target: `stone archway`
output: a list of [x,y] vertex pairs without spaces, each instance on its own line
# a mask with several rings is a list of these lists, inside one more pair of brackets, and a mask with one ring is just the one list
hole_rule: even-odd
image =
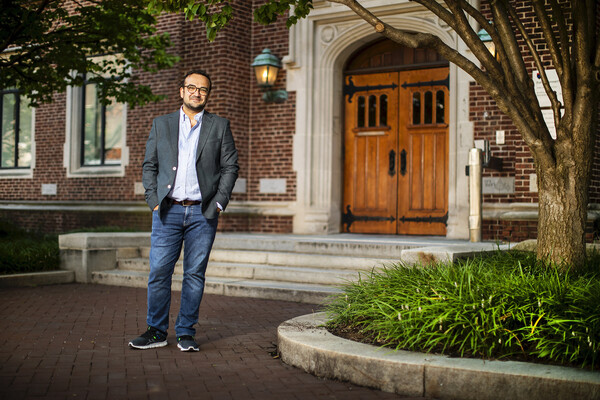
[[[341,7],[332,7],[301,22],[290,31],[290,54],[283,60],[286,66],[288,79],[288,90],[296,92],[296,134],[294,140],[294,168],[297,174],[297,199],[294,205],[294,233],[340,233],[342,209],[342,125],[343,112],[341,103],[344,64],[356,50],[380,37],[370,25],[357,18],[349,20],[347,12]],[[472,79],[453,65],[450,65],[449,133],[448,225],[447,238],[468,238],[468,213],[467,180],[464,174],[469,149],[473,139],[473,131],[468,112],[469,83]],[[397,4],[380,9],[383,21],[395,26],[403,26],[408,30],[434,33],[447,43],[460,50],[465,51],[454,34],[428,13],[402,12]]]

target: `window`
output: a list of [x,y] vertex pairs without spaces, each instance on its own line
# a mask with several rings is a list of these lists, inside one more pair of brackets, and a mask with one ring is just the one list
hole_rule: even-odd
[[124,105],[113,101],[110,105],[104,105],[99,102],[96,84],[85,83],[83,90],[82,111],[81,146],[81,166],[89,166],[120,165],[121,161],[122,146]]
[[425,125],[436,124],[446,124],[446,118],[445,114],[446,110],[445,100],[446,92],[443,90],[437,90],[435,93],[427,89],[424,93],[417,91],[412,94],[412,124],[415,125],[427,124]]
[[128,160],[128,150],[125,145],[126,129],[126,105],[113,101],[108,105],[102,104],[99,99],[97,84],[86,81],[82,87],[70,87],[67,91],[67,135],[65,165],[68,170],[68,177],[93,176],[124,176],[124,168]]
[[444,91],[440,90],[438,90],[436,94],[436,123],[445,123],[445,95]]
[[[388,98],[385,94],[378,97],[375,95],[370,95],[368,98],[368,127],[383,127],[387,126],[388,106]],[[366,100],[364,96],[359,96],[357,102],[357,128],[365,128],[365,118]]]
[[413,125],[417,125],[420,124],[421,120],[421,93],[419,92],[415,92],[414,94],[413,92],[412,103],[412,121]]
[[14,89],[0,91],[0,130],[1,140],[0,163],[0,175],[26,175],[31,173],[33,165],[33,149],[34,109],[29,106],[29,102],[27,98],[20,95],[18,90]]

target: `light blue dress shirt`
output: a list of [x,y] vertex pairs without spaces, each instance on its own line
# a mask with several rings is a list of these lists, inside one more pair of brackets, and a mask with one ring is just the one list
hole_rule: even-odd
[[179,127],[178,150],[178,161],[176,177],[173,189],[169,197],[178,201],[187,200],[202,200],[202,196],[200,190],[196,170],[196,165],[197,149],[202,123],[203,111],[195,115],[194,118],[197,122],[192,128],[189,118],[181,107],[180,112]]

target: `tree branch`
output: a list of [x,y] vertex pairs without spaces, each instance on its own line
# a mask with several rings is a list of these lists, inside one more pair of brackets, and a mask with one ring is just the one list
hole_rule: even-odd
[[[489,72],[499,78],[504,75],[499,64],[495,58],[490,52],[469,23],[465,15],[460,1],[449,0],[445,0],[446,3],[451,10],[455,20],[455,31],[463,40],[471,50],[475,56]],[[482,28],[488,29],[489,24],[486,21]],[[480,20],[485,21],[482,14]],[[496,36],[496,32],[492,33]],[[421,0],[414,0],[418,2]]]
[[[558,126],[560,122],[560,111],[561,105],[558,100],[556,92],[552,89],[548,80],[546,72],[539,55],[531,38],[520,20],[516,14],[515,10],[511,7],[509,7],[509,11],[510,15],[522,36],[533,58],[540,75],[544,89],[550,100],[554,116],[554,120],[555,126]],[[539,104],[537,98],[533,99]],[[539,118],[543,120],[540,114]]]
[[[495,46],[497,57],[495,61],[499,63],[501,72],[496,78],[505,80],[510,90],[515,93],[519,92],[521,90],[520,85],[516,84],[515,77],[512,73],[504,73],[504,67],[509,65],[508,57],[503,45],[502,39],[492,24],[482,15],[480,11],[474,8],[471,4],[464,0],[458,0],[461,7],[480,24],[480,29],[485,29],[492,39]],[[489,71],[490,67],[485,65],[482,60],[478,58]]]
[[[560,46],[558,45],[551,22],[548,15],[545,11],[544,4],[537,2],[533,2],[533,7],[539,22],[551,55],[553,60],[554,67],[556,68],[558,76],[562,76],[564,61],[569,59],[568,54],[568,42],[563,42],[563,38],[561,34],[560,39]],[[559,35],[563,30],[565,21],[562,12],[558,15],[555,9],[553,12],[553,18],[559,27]],[[555,0],[550,0],[556,5],[557,5]],[[567,46],[563,46],[565,43]]]
[[[512,6],[505,1],[495,1],[490,4],[495,27],[501,39],[501,43],[505,51],[503,62],[504,79],[511,83],[508,87],[511,95],[512,106],[502,111],[514,119],[513,113],[517,110],[523,119],[524,125],[518,127],[527,143],[532,143],[539,139],[546,147],[546,157],[551,158],[551,137],[541,114],[540,108],[536,97],[532,80],[524,63],[523,56],[512,25],[509,18],[509,10]],[[496,102],[500,104],[500,99],[495,98]]]
[[[555,51],[550,47],[550,51],[561,83],[563,101],[565,108],[565,112],[572,109],[573,105],[573,81],[570,50],[572,45],[569,38],[566,22],[563,10],[556,0],[550,0],[553,17],[556,21],[558,28],[560,51],[562,62],[560,66],[563,69],[561,70],[555,59]],[[534,2],[534,9],[536,14],[547,15],[544,8],[538,4]],[[546,39],[550,45],[550,37],[554,39],[552,28],[549,27],[550,36],[545,34]],[[558,59],[558,51],[556,56]]]
[[[25,21],[21,21],[20,25],[10,33],[8,37],[0,46],[0,52],[4,51],[9,46],[14,43],[15,39],[26,27]],[[39,5],[35,12],[39,17],[44,10],[52,0],[43,0]]]
[[586,76],[586,72],[591,66],[591,56],[592,52],[590,40],[589,29],[587,22],[587,16],[589,11],[583,1],[578,2],[573,2],[573,46],[573,58],[576,66],[577,84],[580,85],[579,80],[584,78]]
[[529,76],[521,54],[519,45],[508,17],[508,12],[504,6],[510,7],[511,6],[498,1],[493,1],[491,4],[491,9],[495,27],[498,31],[500,37],[502,38],[501,43],[503,48],[506,53],[506,61],[515,78],[522,90],[522,86],[525,85]]

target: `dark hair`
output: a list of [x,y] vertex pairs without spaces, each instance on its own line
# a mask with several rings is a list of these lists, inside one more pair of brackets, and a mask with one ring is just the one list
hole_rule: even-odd
[[198,69],[197,70],[193,70],[187,73],[182,80],[179,86],[183,88],[185,84],[185,80],[186,80],[188,76],[195,74],[201,75],[207,78],[209,82],[209,92],[211,91],[212,87],[212,81],[209,75],[206,71]]

